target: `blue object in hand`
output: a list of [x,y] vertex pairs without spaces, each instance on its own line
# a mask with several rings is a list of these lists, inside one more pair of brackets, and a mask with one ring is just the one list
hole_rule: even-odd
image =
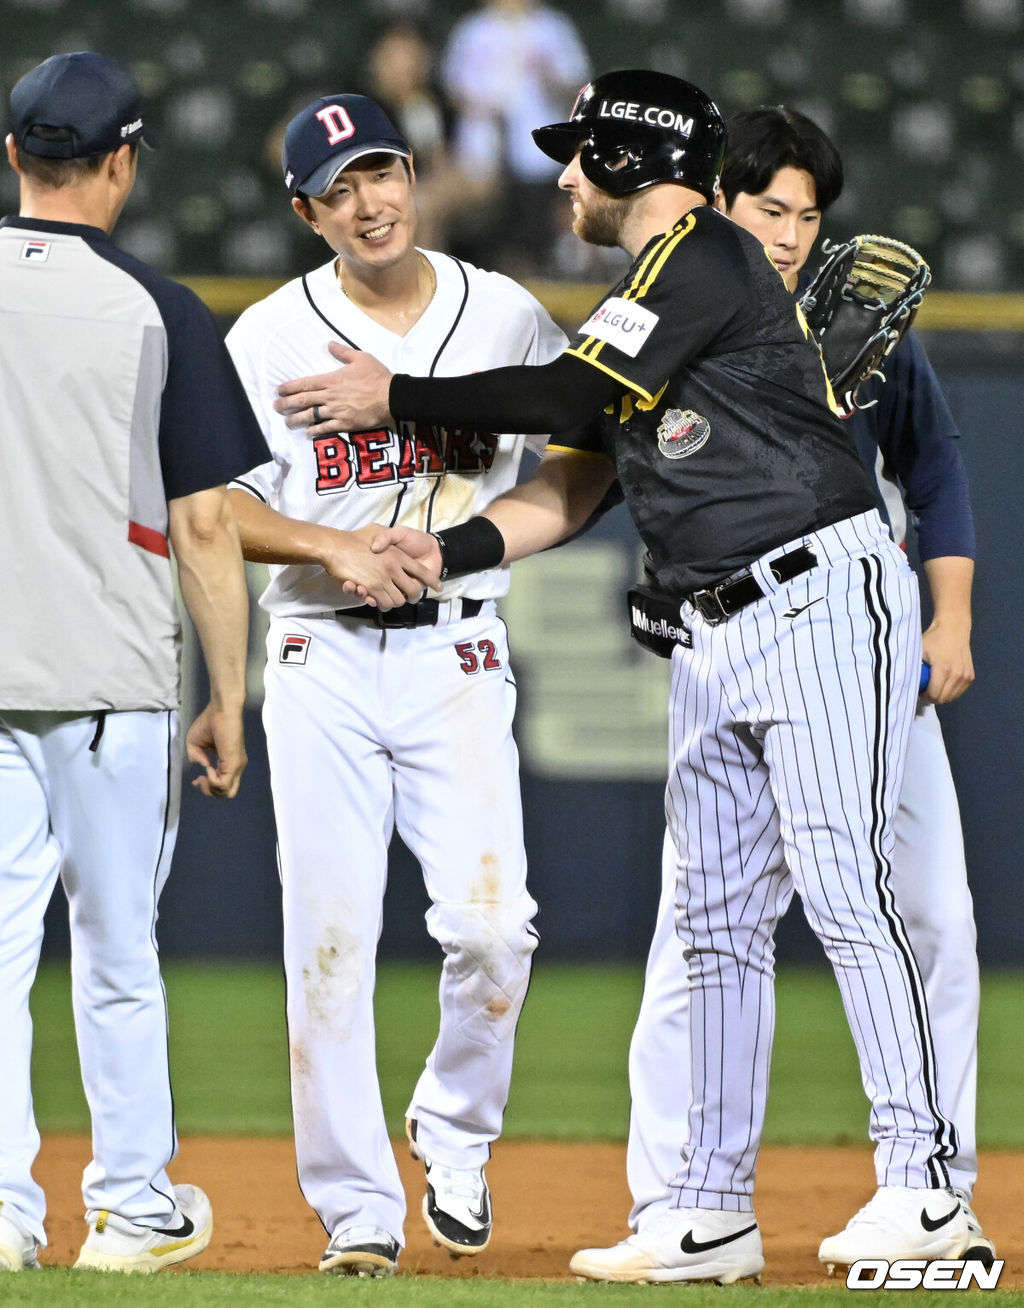
[[919,693],[923,693],[928,685],[930,678],[930,665],[922,662],[919,686]]

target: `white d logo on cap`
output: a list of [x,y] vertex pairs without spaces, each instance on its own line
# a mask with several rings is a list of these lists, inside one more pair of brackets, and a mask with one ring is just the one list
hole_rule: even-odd
[[316,118],[323,122],[328,132],[328,143],[333,146],[354,135],[356,130],[348,113],[344,107],[333,103],[317,112]]

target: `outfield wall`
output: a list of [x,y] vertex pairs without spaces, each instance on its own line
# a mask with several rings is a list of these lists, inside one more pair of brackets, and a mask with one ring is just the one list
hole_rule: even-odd
[[[523,789],[533,894],[542,906],[538,924],[546,957],[640,957],[649,935],[656,900],[662,821],[667,665],[640,650],[627,638],[623,593],[637,569],[639,546],[628,519],[620,509],[581,542],[517,566],[506,612],[521,695],[517,729],[523,761]],[[1020,489],[1024,484],[1024,315],[1021,297],[988,297],[952,297],[945,297],[921,332],[965,437],[962,450],[971,478],[979,544],[974,643],[977,683],[962,700],[940,711],[961,799],[982,963],[995,966],[1021,965],[1020,923],[1024,918],[1024,880],[1021,876],[1024,700],[1019,675],[1024,594],[1024,545]],[[277,951],[280,933],[273,828],[265,753],[259,719],[262,654],[259,613],[255,611],[248,740],[251,760],[240,797],[231,804],[212,803],[186,786],[175,869],[162,908],[159,937],[167,955],[261,956]],[[409,957],[434,949],[421,922],[426,902],[415,864],[401,848],[393,855],[382,954]],[[780,932],[780,956],[815,960],[820,954],[797,909],[792,909]],[[67,938],[60,911],[51,909],[49,951],[61,951]],[[995,321],[1000,331],[964,331],[962,325]]]

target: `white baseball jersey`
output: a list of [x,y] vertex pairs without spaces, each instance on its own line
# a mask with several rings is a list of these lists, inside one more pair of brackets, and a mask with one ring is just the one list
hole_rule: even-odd
[[[512,728],[516,696],[505,631],[493,601],[508,588],[507,568],[473,574],[445,584],[435,623],[408,628],[381,628],[318,566],[275,565],[262,604],[270,613],[264,713],[281,871],[291,1082],[298,1172],[303,1193],[329,1232],[380,1226],[402,1244],[406,1201],[387,1131],[376,1070],[373,1000],[375,966],[391,835],[396,828],[420,864],[430,900],[425,927],[443,951],[438,1035],[407,1108],[428,1158],[444,1167],[477,1168],[485,1165],[508,1098],[516,1026],[529,981],[536,904],[527,892],[517,754]],[[395,371],[449,376],[498,365],[547,362],[561,351],[565,340],[540,305],[514,282],[439,254],[428,254],[438,282],[431,304],[403,337],[377,324],[343,294],[331,263],[286,286],[241,316],[228,341],[274,458],[233,483],[288,517],[350,530],[375,522],[438,529],[466,520],[515,483],[525,438],[414,425],[311,439],[305,429],[291,431],[272,407],[280,382],[336,368],[326,344],[334,338],[370,352]]]
[[[226,339],[274,458],[232,484],[255,495],[287,517],[350,531],[375,522],[435,530],[466,520],[516,483],[519,461],[528,437],[449,431],[424,424],[400,423],[398,432],[383,430],[310,438],[304,429],[291,431],[273,407],[279,383],[337,367],[326,343],[339,339],[380,359],[392,371],[427,376],[452,376],[502,365],[546,363],[561,353],[566,340],[537,301],[514,281],[441,254],[423,251],[435,270],[438,288],[426,311],[405,336],[398,336],[365,314],[340,289],[333,261],[289,284],[243,313]],[[362,603],[316,565],[270,565],[271,583],[260,601],[274,616],[313,616]],[[444,583],[442,600],[466,594],[481,599],[501,596],[508,590],[508,569],[502,568]],[[546,440],[535,436],[530,442],[539,453]]]

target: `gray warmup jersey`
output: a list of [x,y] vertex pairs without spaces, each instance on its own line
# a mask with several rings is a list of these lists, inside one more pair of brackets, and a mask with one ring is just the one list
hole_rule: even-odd
[[119,251],[97,227],[9,217],[0,224],[0,610],[3,615],[4,655],[0,665],[0,708],[71,711],[157,709],[177,706],[180,633],[168,546],[168,499],[221,484],[268,455],[211,315],[193,294]]

